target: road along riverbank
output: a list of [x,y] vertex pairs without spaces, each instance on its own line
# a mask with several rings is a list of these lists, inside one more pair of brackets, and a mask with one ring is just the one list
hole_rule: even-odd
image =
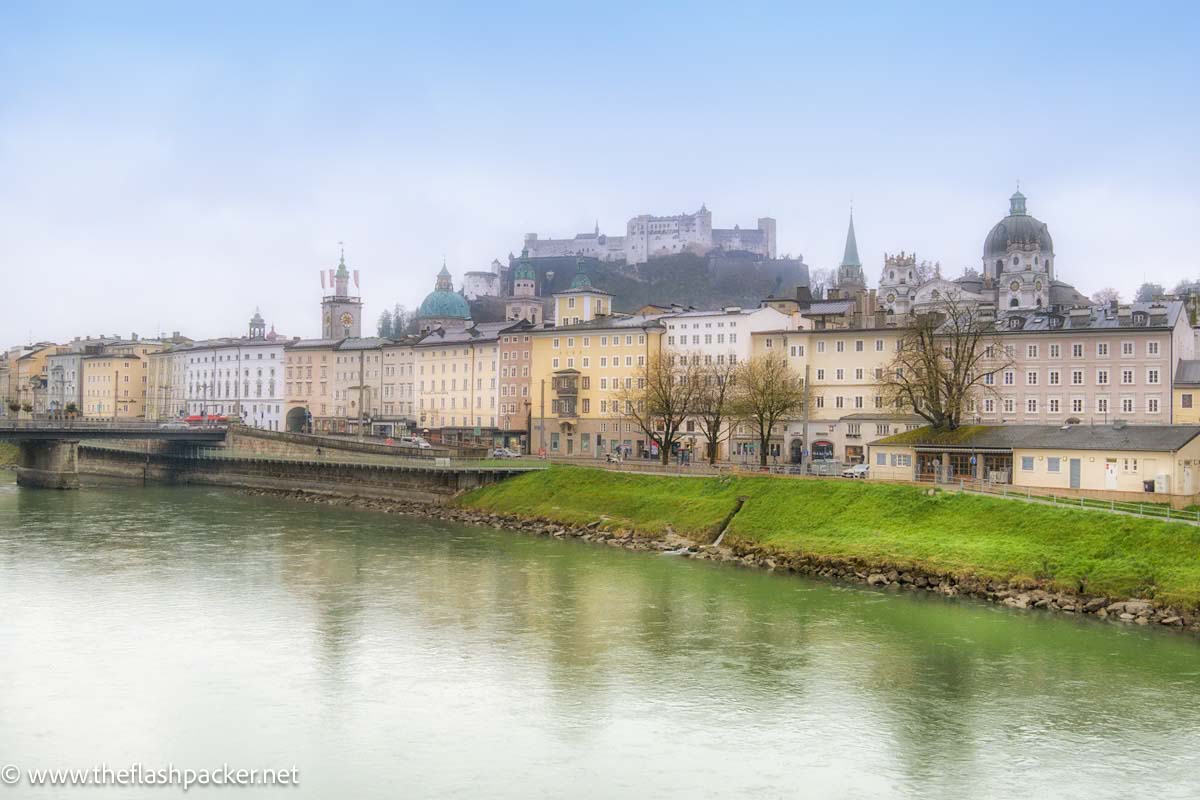
[[559,538],[574,538],[615,546],[893,588],[979,598],[1013,607],[1092,615],[1124,622],[1200,631],[1200,532],[1195,527],[1079,510],[1043,508],[1008,500],[923,490],[919,488],[835,480],[823,481],[764,477],[692,479],[623,474],[575,467],[554,467],[460,495],[452,504],[434,507],[422,503],[309,492],[260,491],[309,501],[430,517]]

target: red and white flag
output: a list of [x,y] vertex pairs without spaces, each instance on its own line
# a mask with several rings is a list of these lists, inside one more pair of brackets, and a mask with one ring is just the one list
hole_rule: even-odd
[[353,278],[356,290],[359,287],[359,272],[357,269],[353,271]]
[[320,278],[322,289],[325,289],[326,285],[325,276],[325,271],[321,269],[320,273]]
[[331,289],[336,286],[335,281],[335,270],[331,268],[328,270],[330,287]]

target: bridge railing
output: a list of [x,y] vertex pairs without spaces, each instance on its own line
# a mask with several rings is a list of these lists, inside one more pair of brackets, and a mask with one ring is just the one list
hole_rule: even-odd
[[51,420],[0,420],[0,431],[122,431],[228,431],[228,425],[215,423],[203,424],[169,423],[135,420],[75,420],[71,419]]

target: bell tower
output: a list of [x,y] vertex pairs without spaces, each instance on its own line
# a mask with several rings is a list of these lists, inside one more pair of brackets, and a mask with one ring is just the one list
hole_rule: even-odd
[[[322,338],[326,339],[357,338],[361,336],[361,314],[362,302],[361,297],[351,297],[349,291],[351,273],[346,266],[343,249],[341,253],[338,268],[328,270],[329,284],[334,294],[324,296],[322,300]],[[356,289],[358,284],[358,274],[356,269],[353,276]],[[325,287],[325,274],[322,273],[322,286]]]

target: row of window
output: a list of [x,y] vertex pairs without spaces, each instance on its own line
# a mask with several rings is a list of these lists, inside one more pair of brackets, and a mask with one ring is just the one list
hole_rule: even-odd
[[[1040,398],[1030,397],[1025,399],[1021,406],[1025,414],[1038,414],[1044,412],[1050,414],[1063,413],[1063,406],[1061,398],[1047,398],[1044,407]],[[1015,398],[1001,398],[999,402],[994,398],[985,398],[981,405],[982,413],[987,415],[995,414],[999,407],[1004,414],[1017,414],[1018,402]],[[1132,396],[1125,396],[1118,399],[1117,409],[1123,414],[1131,414],[1138,413],[1136,398]],[[1148,414],[1157,414],[1161,412],[1161,398],[1154,396],[1145,398],[1144,412]],[[1113,413],[1109,398],[1105,396],[1095,397],[1095,413],[1104,414]],[[1069,411],[1073,414],[1085,413],[1085,398],[1081,397],[1069,398]],[[971,414],[975,412],[976,405],[973,401],[970,405]]]
[[[1115,371],[1121,385],[1136,385],[1136,368],[1124,367]],[[1096,368],[1095,373],[1095,384],[1100,386],[1109,385],[1114,371],[1107,368]],[[1161,385],[1161,370],[1155,367],[1145,369],[1145,383],[1149,385]],[[1080,386],[1085,384],[1086,373],[1085,369],[1071,369],[1070,374],[1070,385]],[[1062,371],[1055,369],[1047,370],[1047,385],[1062,385]],[[1025,370],[1025,384],[1029,386],[1039,385],[1040,375],[1039,370]],[[1016,385],[1016,370],[1005,370],[1001,375],[1001,384],[1007,386]],[[983,376],[984,385],[996,385],[996,373],[988,373]]]
[[[620,346],[622,337],[618,335],[611,336],[611,346],[615,347]],[[581,339],[582,347],[586,348],[591,346],[591,336],[582,336]],[[600,347],[610,346],[610,337],[606,335],[600,337]],[[627,346],[632,346],[634,341],[634,335],[624,335],[624,344]],[[576,337],[566,337],[566,347],[571,348],[575,347]],[[560,348],[561,344],[560,337],[554,337],[552,340],[552,348]],[[645,335],[641,334],[636,337],[638,345],[645,345]]]

